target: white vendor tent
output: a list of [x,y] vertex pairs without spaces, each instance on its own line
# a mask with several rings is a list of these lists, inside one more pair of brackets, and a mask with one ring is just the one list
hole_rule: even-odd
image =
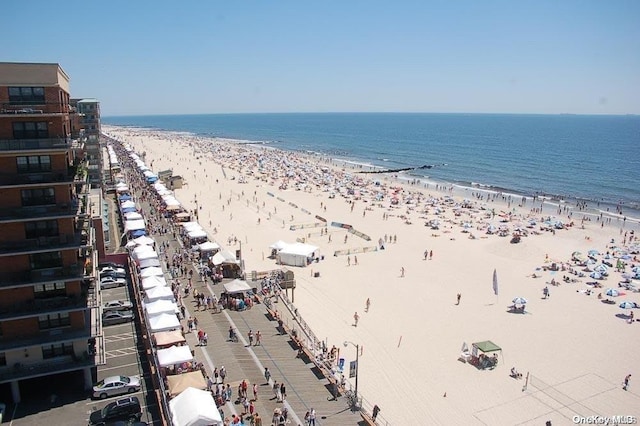
[[278,240],[269,247],[270,248],[274,250],[278,250],[278,251],[284,248],[288,245],[287,243],[281,240]]
[[307,266],[307,258],[313,258],[317,256],[318,247],[302,243],[293,243],[295,244],[290,244],[281,249],[278,253],[278,259],[280,264],[292,266]]
[[145,221],[142,219],[138,220],[126,220],[124,226],[124,232],[128,232],[138,230],[145,230]]
[[164,276],[164,274],[163,270],[159,267],[153,267],[149,268],[145,268],[145,269],[141,271],[140,276],[142,278],[144,278],[152,276],[160,276],[160,277]]
[[202,229],[194,229],[190,231],[187,234],[190,239],[194,239],[205,238],[207,237],[207,232]]
[[177,317],[175,313],[162,313],[155,315],[151,315],[148,317],[149,321],[149,327],[152,332],[167,331],[169,330],[180,329],[180,322]]
[[172,421],[175,426],[222,426],[223,422],[217,407],[210,392],[189,387],[169,402],[169,406],[172,414]]
[[237,264],[238,262],[233,254],[225,250],[221,250],[214,255],[211,259],[211,262],[216,266],[223,264]]
[[193,361],[193,356],[190,348],[187,344],[183,346],[172,346],[169,348],[163,349],[159,349],[157,352],[158,362],[161,367],[165,367],[173,365]]
[[178,307],[176,303],[170,300],[164,299],[160,299],[153,302],[145,304],[144,308],[147,313],[149,317],[165,313],[174,315],[179,311]]
[[138,220],[143,219],[143,217],[140,213],[136,212],[128,212],[130,213],[125,213],[124,216],[125,220]]
[[167,283],[164,277],[158,276],[151,276],[143,278],[142,277],[141,284],[142,288],[145,290],[160,286],[167,286]]
[[[149,259],[158,259],[159,256],[157,252],[156,252],[152,249],[153,250],[145,251],[136,254],[135,257],[137,261],[141,261]],[[149,246],[140,246],[143,247],[151,247]]]
[[209,241],[208,241],[198,245],[199,250],[202,252],[207,252],[216,250],[220,249],[220,246],[216,243]]
[[146,302],[152,302],[161,299],[171,300],[175,300],[173,293],[168,286],[157,286],[147,290],[145,290],[146,298]]
[[153,267],[160,267],[161,265],[160,261],[156,258],[149,258],[151,259],[146,259],[142,260],[139,262],[139,266],[141,270],[146,268]]
[[141,236],[132,240],[136,245],[153,245],[155,244],[155,240],[154,242],[153,238],[146,236]]
[[127,208],[136,208],[136,203],[130,200],[126,200],[121,203],[120,206],[122,209]]
[[230,282],[224,284],[225,292],[228,294],[234,294],[247,292],[253,290],[246,282],[242,280],[237,279]]

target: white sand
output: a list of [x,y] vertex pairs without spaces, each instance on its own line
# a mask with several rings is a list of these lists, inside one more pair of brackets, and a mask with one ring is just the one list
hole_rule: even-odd
[[[547,264],[544,257],[567,263],[576,249],[584,253],[594,248],[604,252],[612,237],[622,246],[621,220],[614,217],[611,224],[601,228],[599,222],[585,222],[585,229],[580,229],[581,213],[573,212],[574,228],[525,237],[520,244],[509,244],[510,237],[500,237],[475,228],[490,222],[481,209],[464,209],[457,218],[449,206],[438,216],[433,206],[421,214],[429,194],[440,199],[449,193],[421,186],[405,186],[405,193],[421,191],[424,199],[409,212],[400,194],[400,205],[391,208],[388,188],[384,200],[374,203],[357,200],[351,212],[351,198],[337,194],[334,199],[313,184],[299,191],[293,185],[296,176],[324,175],[314,163],[323,159],[272,151],[264,155],[263,169],[276,178],[257,180],[257,167],[250,159],[265,148],[217,141],[215,153],[202,153],[205,140],[182,134],[153,132],[104,126],[105,132],[131,144],[138,153],[146,152],[145,162],[156,172],[170,168],[188,181],[185,187],[174,192],[185,208],[194,209],[198,200],[200,224],[209,231],[210,239],[233,251],[240,246],[227,246],[228,236],[240,239],[247,272],[277,269],[268,247],[278,239],[293,243],[299,237],[319,247],[326,260],[305,268],[294,268],[297,282],[295,304],[316,335],[339,347],[347,362],[355,358],[355,347],[343,348],[341,342],[348,340],[363,346],[359,372],[359,391],[370,404],[379,404],[382,416],[392,424],[541,424],[550,419],[554,425],[571,424],[572,415],[640,415],[639,352],[640,323],[629,324],[615,314],[628,313],[617,306],[622,299],[640,303],[640,292],[618,297],[615,305],[605,305],[596,298],[597,292],[617,285],[621,275],[614,272],[591,297],[581,293],[592,279],[580,277],[579,282],[550,287],[551,299],[542,301],[542,289],[551,278],[559,280],[567,273],[538,271],[542,278],[530,278],[536,268]],[[485,372],[457,360],[463,342],[468,343],[490,339],[503,348],[498,368]],[[345,231],[328,226],[331,242],[316,228],[291,231],[288,226],[314,223],[316,213],[328,220],[350,224],[373,239],[367,242],[350,233],[344,244]],[[334,251],[374,246],[383,235],[397,236],[397,243],[388,243],[385,250],[366,253],[351,254],[351,266],[347,266],[347,256],[333,256]],[[527,315],[507,313],[507,307],[516,295],[528,298]],[[525,381],[508,377],[512,366],[535,377],[526,391],[521,390]],[[362,181],[380,181],[385,188],[392,177],[381,175],[359,175],[347,170]],[[508,212],[515,206],[485,199],[488,208]],[[492,293],[492,274],[495,267],[499,280],[499,297]],[[474,222],[473,241],[461,227],[462,221]],[[439,218],[441,226],[437,231],[425,226],[426,219]],[[285,179],[285,165],[297,163],[293,179]],[[523,208],[517,208],[517,217],[528,215],[533,205],[530,199]],[[633,373],[630,391],[621,390],[622,378]],[[453,194],[458,201],[472,192],[456,189]],[[545,205],[543,216],[556,216],[555,208]],[[639,229],[636,221],[627,220],[624,230]],[[433,251],[433,260],[422,260],[425,248]],[[355,311],[361,316],[357,328],[352,326]],[[371,311],[364,313],[366,298],[371,298]],[[507,224],[513,228],[515,222],[528,223],[523,217]],[[457,292],[462,294],[461,305],[455,306]],[[398,216],[408,215],[411,225]],[[286,180],[289,189],[278,188]],[[369,184],[370,192],[381,189]],[[394,215],[383,221],[383,213]],[[566,213],[558,217],[568,223]],[[342,175],[337,170],[325,175]],[[399,277],[402,266],[406,277]]]

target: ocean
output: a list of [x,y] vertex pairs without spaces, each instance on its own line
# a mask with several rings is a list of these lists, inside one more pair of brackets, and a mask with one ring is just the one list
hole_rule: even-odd
[[431,180],[466,186],[472,186],[526,196],[545,195],[573,202],[577,199],[587,201],[590,207],[614,212],[619,205],[625,215],[640,217],[640,116],[544,115],[480,114],[387,113],[276,113],[270,114],[229,114],[102,117],[104,124],[194,133],[202,136],[234,139],[244,143],[258,143],[285,150],[313,152],[339,159],[364,163],[389,169],[428,166],[407,172],[407,177],[427,177]]

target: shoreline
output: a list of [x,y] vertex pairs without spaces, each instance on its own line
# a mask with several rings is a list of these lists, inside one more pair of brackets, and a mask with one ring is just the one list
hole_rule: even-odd
[[[385,417],[394,424],[414,421],[416,415],[406,407],[420,407],[425,422],[432,424],[539,424],[543,415],[563,425],[562,407],[538,406],[533,391],[522,393],[522,383],[507,376],[512,366],[580,401],[598,414],[597,407],[631,414],[640,403],[638,397],[618,389],[617,382],[640,363],[640,354],[634,351],[610,351],[610,347],[623,347],[638,336],[639,328],[625,324],[617,306],[603,305],[594,295],[586,296],[588,277],[552,289],[550,301],[539,298],[546,283],[561,276],[542,270],[553,262],[569,265],[572,251],[609,250],[611,239],[623,240],[616,222],[602,227],[594,221],[556,231],[540,230],[537,224],[519,244],[509,244],[509,239],[485,233],[490,223],[514,228],[553,214],[551,206],[532,215],[530,201],[521,207],[496,196],[483,204],[469,196],[478,189],[404,184],[392,176],[380,177],[380,187],[350,168],[331,165],[331,159],[302,153],[207,141],[202,137],[116,129],[116,138],[147,154],[145,161],[155,172],[170,168],[185,178],[188,184],[174,193],[186,209],[198,211],[199,220],[211,238],[230,251],[241,249],[247,273],[278,268],[268,256],[270,244],[280,239],[290,242],[302,239],[318,247],[326,259],[303,268],[293,267],[296,280],[295,306],[316,336],[339,348],[345,340],[359,343],[363,350],[360,359],[360,393],[373,404],[379,404]],[[457,360],[461,345],[490,339],[504,348],[500,363],[494,371],[479,370]],[[348,224],[373,239],[369,243],[340,227],[312,227],[316,213],[331,222]],[[515,296],[528,298],[527,315],[515,315],[506,308]],[[496,268],[500,279],[500,296],[491,291],[491,274]],[[385,250],[361,251],[383,239]],[[355,358],[351,348],[340,353],[347,363]],[[459,207],[463,197],[473,200],[472,208]],[[640,293],[629,293],[623,300],[640,301]],[[437,230],[422,225],[434,220],[441,222]],[[619,273],[602,284],[615,287]],[[354,312],[359,312],[360,322],[356,328],[353,323]],[[625,232],[638,227],[636,223],[626,223]],[[371,299],[371,310],[363,311],[367,298]],[[428,259],[422,257],[427,248],[434,254]],[[456,294],[462,294],[462,302],[455,304]],[[328,188],[336,188],[334,198]]]
[[[640,200],[633,203],[629,200],[623,200],[618,204],[602,201],[592,198],[549,193],[538,191],[532,193],[514,188],[504,188],[485,183],[466,181],[448,181],[407,171],[398,173],[362,174],[364,178],[368,177],[372,179],[377,176],[390,176],[403,183],[414,180],[426,183],[426,189],[433,185],[441,185],[455,187],[465,191],[479,191],[485,193],[503,195],[507,197],[524,197],[529,201],[540,200],[553,207],[567,206],[575,213],[594,218],[601,215],[618,220],[627,220],[636,224],[640,223]],[[369,171],[389,169],[385,166],[376,164],[371,161],[354,157],[350,158],[334,157],[326,153],[301,149],[289,149],[272,145],[280,141],[239,139],[230,137],[219,137],[197,132],[171,130],[152,127],[105,125],[109,127],[113,127],[142,132],[157,132],[175,136],[199,139],[206,143],[229,143],[251,148],[277,150],[294,153],[310,157],[336,165],[335,163],[341,163],[351,168],[357,174],[359,169],[365,168]],[[577,208],[580,203],[585,203],[586,207],[582,210]],[[622,208],[623,214],[615,212],[618,207]],[[433,167],[441,166],[438,164]]]

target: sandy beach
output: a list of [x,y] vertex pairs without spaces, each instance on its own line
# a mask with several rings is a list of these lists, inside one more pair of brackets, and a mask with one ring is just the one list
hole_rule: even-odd
[[[635,219],[578,210],[575,205],[557,205],[553,203],[425,182],[414,183],[383,174],[360,174],[368,167],[300,153],[283,152],[262,146],[207,139],[184,134],[102,126],[105,133],[130,145],[155,172],[168,169],[185,178],[186,185],[174,194],[186,209],[198,211],[198,220],[213,240],[231,252],[241,248],[246,272],[278,269],[269,247],[279,239],[291,244],[297,240],[318,246],[325,259],[303,268],[292,267],[296,277],[295,306],[317,336],[338,347],[347,363],[355,358],[355,347],[341,345],[346,340],[360,345],[359,391],[370,404],[380,405],[382,416],[392,424],[543,424],[550,419],[554,425],[573,424],[573,416],[640,415],[640,354],[636,347],[640,337],[640,323],[627,321],[631,311],[618,306],[622,301],[640,303],[640,293],[618,287],[624,276],[612,267],[598,289],[588,285],[590,272],[572,262],[573,252],[599,251],[592,256],[601,264],[609,250],[614,267],[616,254],[636,245],[640,227]],[[459,360],[462,344],[491,340],[502,348],[496,369],[482,370]],[[525,314],[508,312],[515,296],[527,299]],[[547,217],[564,222],[566,229],[542,230]],[[370,237],[370,241],[330,224],[345,223]],[[509,227],[506,236],[486,233],[489,225]],[[509,243],[516,227],[527,233],[518,244]],[[614,298],[604,295],[608,287],[627,293]],[[622,389],[622,380],[630,373],[633,381],[627,391]],[[512,366],[530,380],[510,378]],[[328,227],[315,227],[318,215],[327,220]],[[494,294],[492,277],[496,269],[499,295]],[[630,254],[625,270],[640,264]],[[553,263],[568,270],[548,271]],[[544,299],[543,288],[548,287],[550,296]],[[604,298],[615,300],[614,304],[602,303]],[[585,276],[573,275],[568,267]],[[437,220],[439,226],[425,226]],[[354,313],[360,318],[354,327]]]

